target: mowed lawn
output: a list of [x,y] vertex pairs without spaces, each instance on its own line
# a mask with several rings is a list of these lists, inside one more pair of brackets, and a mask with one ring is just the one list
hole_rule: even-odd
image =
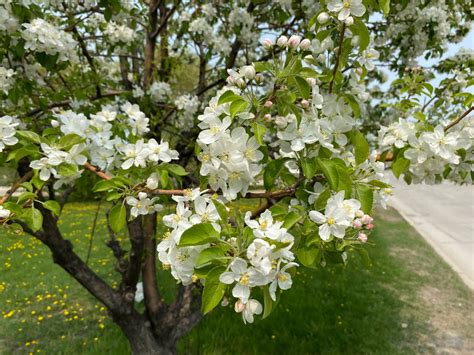
[[[179,351],[183,354],[338,354],[376,353],[380,354],[441,353],[474,353],[473,294],[447,265],[399,215],[396,211],[390,209],[377,211],[375,232],[370,236],[372,267],[366,270],[361,266],[356,255],[350,255],[350,263],[345,267],[338,265],[313,270],[300,268],[292,289],[284,293],[278,306],[272,315],[263,321],[259,319],[252,325],[244,326],[240,315],[234,312],[231,307],[216,309],[179,343]],[[106,310],[64,272],[52,263],[50,252],[37,241],[25,235],[8,234],[0,230],[0,354],[22,353],[73,354],[128,354],[128,344],[116,326],[108,319]],[[66,237],[74,243],[76,251],[86,258],[96,206],[92,203],[72,203],[67,205],[62,217],[62,229]],[[103,244],[107,237],[102,214],[94,237],[89,265],[101,275],[116,284],[118,280],[111,251]],[[165,294],[167,301],[173,298],[173,281],[166,272],[159,271],[159,280],[170,291]]]

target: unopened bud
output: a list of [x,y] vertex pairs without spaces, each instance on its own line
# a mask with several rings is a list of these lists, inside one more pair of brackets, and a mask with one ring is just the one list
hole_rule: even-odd
[[243,312],[245,308],[245,304],[239,299],[235,304],[234,306],[235,312],[239,313]]
[[317,20],[320,24],[324,24],[327,23],[330,18],[329,14],[326,12],[322,12],[317,16]]
[[362,223],[359,219],[355,219],[357,220],[354,220],[353,225],[354,228],[356,229],[360,229],[362,227]]
[[371,223],[373,220],[373,218],[366,214],[364,214],[361,218],[362,223],[367,224]]
[[307,100],[302,100],[301,103],[302,107],[306,109],[309,107],[309,101]]
[[293,48],[297,48],[301,41],[301,37],[297,35],[292,35],[288,41],[288,45]]
[[271,114],[265,114],[263,118],[267,121],[270,121],[272,118]]
[[307,78],[306,80],[310,86],[315,86],[316,84],[316,79],[314,78]]
[[272,40],[270,39],[265,39],[262,41],[263,47],[267,50],[271,50],[273,48],[274,44]]
[[355,214],[356,217],[361,218],[364,214],[365,213],[361,210],[357,210]]
[[358,238],[362,243],[366,243],[368,239],[367,235],[366,234],[361,232],[360,234],[359,232]]
[[358,67],[357,69],[356,67],[356,72],[359,76],[363,74],[363,68],[362,67]]
[[310,40],[308,39],[303,39],[300,44],[300,49],[304,50],[308,50],[310,48],[311,44]]
[[259,73],[258,72],[255,76],[255,82],[258,84],[262,82],[263,80],[263,75]]
[[354,20],[352,16],[348,16],[350,17],[346,18],[344,22],[345,22],[346,26],[352,26],[354,24]]
[[56,120],[51,120],[51,126],[55,128],[59,127],[59,122]]
[[264,107],[269,108],[271,108],[273,106],[273,102],[269,100],[264,103]]
[[370,223],[365,227],[369,230],[370,230],[374,228],[374,224]]
[[227,297],[224,297],[221,302],[221,306],[224,307],[228,306],[229,302]]
[[240,72],[244,75],[247,80],[251,80],[255,78],[256,73],[255,68],[251,65],[246,65],[248,66],[243,66],[240,70]]
[[280,36],[277,41],[277,45],[280,47],[286,47],[288,43],[288,38],[285,36]]

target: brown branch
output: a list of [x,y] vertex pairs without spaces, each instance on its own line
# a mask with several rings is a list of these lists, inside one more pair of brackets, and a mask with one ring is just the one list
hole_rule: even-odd
[[344,37],[345,30],[346,26],[344,21],[341,28],[339,41],[339,45],[335,60],[335,63],[330,84],[329,85],[329,93],[332,93],[333,89],[333,86],[336,75],[339,65],[339,63],[342,51],[342,48]]
[[152,36],[152,35],[156,28],[158,23],[158,6],[160,2],[158,0],[150,1],[148,14],[149,18],[149,28],[146,37],[145,49],[144,56],[145,60],[144,64],[143,85],[144,89],[148,88],[152,81],[153,68],[154,64],[156,41],[156,37]]
[[21,185],[23,183],[30,179],[32,177],[33,177],[34,172],[35,171],[31,170],[28,172],[13,184],[11,187],[0,200],[0,205],[3,205],[14,193]]
[[460,116],[447,125],[444,130],[445,132],[457,124],[463,119],[467,116],[474,110],[474,106],[472,106]]
[[94,166],[89,163],[86,162],[84,165],[85,168],[93,172],[100,177],[105,180],[110,180],[110,178],[107,174],[102,171],[97,167]]
[[[150,35],[152,38],[156,38],[166,26],[169,19],[176,10],[177,9],[177,5],[176,5],[168,11],[161,23],[159,27],[154,30]],[[179,1],[178,4],[179,6]]]

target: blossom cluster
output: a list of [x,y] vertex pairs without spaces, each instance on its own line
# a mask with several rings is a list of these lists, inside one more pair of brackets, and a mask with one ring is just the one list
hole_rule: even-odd
[[[343,190],[335,195],[328,199],[324,213],[313,210],[309,212],[309,218],[314,222],[319,225],[318,229],[320,238],[325,241],[329,241],[331,237],[342,239],[346,236],[348,228],[354,228],[358,230],[364,227],[369,230],[373,228],[372,219],[369,215],[363,213],[360,209],[361,205],[360,201],[353,199],[345,199]],[[363,242],[367,242],[367,235],[361,231],[358,235],[358,239]]]
[[403,157],[410,161],[409,172],[415,182],[421,182],[434,183],[440,181],[440,176],[460,182],[471,182],[472,164],[468,163],[474,160],[473,150],[474,134],[474,117],[469,117],[448,132],[443,125],[436,125],[432,131],[418,131],[414,122],[400,118],[399,121],[381,129],[379,139],[382,150],[393,148],[403,149]]
[[37,52],[43,52],[49,55],[58,55],[58,61],[77,61],[77,54],[76,52],[77,44],[70,34],[63,31],[52,24],[40,18],[36,18],[29,23],[22,24],[23,30],[21,34],[23,39],[26,41],[25,48]]
[[118,43],[125,44],[131,43],[136,37],[136,32],[132,29],[124,25],[121,25],[114,22],[108,22],[104,33],[108,38],[111,43],[116,44]]
[[16,132],[16,128],[19,124],[19,122],[10,116],[4,116],[0,118],[0,154],[5,148],[5,146],[9,146],[14,145],[19,141],[15,136]]
[[2,66],[0,66],[0,92],[4,91],[3,92],[3,93],[8,94],[9,89],[10,90],[14,83],[14,79],[15,71],[12,69],[8,69]]

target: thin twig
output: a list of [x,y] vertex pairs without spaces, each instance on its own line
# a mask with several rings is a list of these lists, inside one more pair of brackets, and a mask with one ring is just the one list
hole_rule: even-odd
[[0,205],[3,205],[14,193],[21,185],[23,183],[30,179],[33,175],[34,174],[33,170],[31,170],[13,184],[12,186],[5,194],[0,200]]
[[344,37],[345,30],[346,26],[344,21],[342,24],[339,41],[339,45],[335,60],[335,63],[329,88],[329,93],[332,93],[334,81],[339,65],[339,63],[342,51],[342,48]]
[[474,110],[474,106],[472,106],[460,116],[445,127],[444,131],[446,132],[448,130],[452,127],[459,123],[462,119],[469,115],[469,113],[473,111]]

